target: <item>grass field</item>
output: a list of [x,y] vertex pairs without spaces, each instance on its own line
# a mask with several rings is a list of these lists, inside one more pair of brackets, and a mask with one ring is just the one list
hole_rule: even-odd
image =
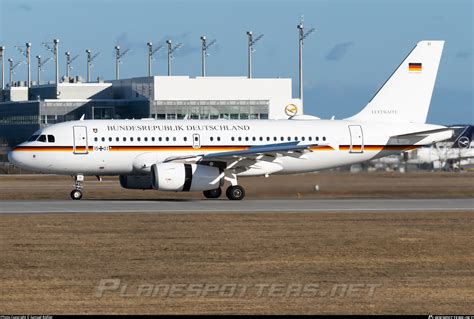
[[[286,313],[329,314],[346,313],[409,314],[472,313],[474,309],[474,252],[473,245],[474,213],[469,212],[317,213],[287,213],[233,214],[224,212],[203,214],[117,214],[34,214],[0,215],[0,313],[111,313],[128,314],[237,313],[260,314]],[[243,179],[250,197],[280,198],[407,197],[474,197],[473,174],[434,174],[345,174],[325,173],[288,177],[277,177],[266,179]],[[71,181],[62,177],[2,176],[0,180],[1,199],[44,198],[67,199]],[[107,180],[102,183],[94,182],[86,183],[86,198],[151,198],[182,196],[177,194],[121,190],[117,184]],[[236,293],[230,295],[223,287],[237,287]],[[320,192],[314,192],[314,184],[319,184]],[[99,293],[100,283],[108,289]]]

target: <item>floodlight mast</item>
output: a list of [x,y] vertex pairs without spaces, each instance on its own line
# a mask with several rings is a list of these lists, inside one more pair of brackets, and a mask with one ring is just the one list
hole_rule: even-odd
[[201,36],[202,46],[202,77],[205,77],[206,75],[206,58],[209,54],[208,55],[207,51],[212,45],[216,43],[216,40],[214,39],[207,43],[207,39],[206,36]]
[[258,42],[263,36],[263,34],[261,34],[254,39],[252,31],[247,31],[248,41],[248,78],[251,78],[252,76],[252,53],[256,51],[253,48],[253,47],[257,41]]
[[9,64],[10,80],[10,89],[13,85],[13,70],[24,61],[19,61],[14,64],[12,63],[14,62],[13,59],[9,58],[8,60]]
[[148,76],[151,77],[152,73],[152,62],[154,54],[163,48],[163,45],[159,45],[157,48],[153,49],[153,45],[152,42],[147,42],[148,50]]
[[297,25],[297,27],[299,34],[299,97],[301,101],[302,105],[303,103],[303,51],[304,39],[309,35],[315,31],[316,31],[315,28],[312,28],[305,33],[304,30],[303,21],[303,17],[302,17],[300,22],[301,23]]
[[4,80],[4,56],[5,46],[0,46],[0,51],[1,75],[1,90],[4,90],[5,85]]
[[88,84],[90,82],[91,72],[92,63],[95,58],[101,53],[99,52],[98,52],[93,55],[92,56],[92,52],[90,49],[86,49],[87,59],[87,80]]
[[171,40],[167,40],[166,43],[168,46],[168,76],[172,75],[171,74],[171,62],[174,58],[173,53],[181,47],[182,45],[183,44],[179,43],[173,47],[172,45],[172,41]]
[[70,75],[70,71],[74,68],[72,66],[72,62],[78,58],[78,55],[77,55],[72,58],[71,57],[71,53],[68,51],[65,52],[66,58],[66,75],[69,79]]
[[20,53],[26,57],[27,69],[27,87],[31,87],[31,74],[30,61],[31,43],[26,43],[25,46],[15,46],[15,47]]
[[125,49],[121,54],[120,50],[120,46],[116,45],[118,46],[115,46],[116,56],[116,80],[119,80],[120,78],[120,68],[121,58],[130,51],[128,50],[130,49]]
[[53,47],[51,47],[51,43],[45,42],[42,43],[42,44],[46,49],[52,53],[53,53],[55,64],[55,78],[56,84],[59,84],[59,58],[58,53],[59,55],[59,39],[54,39],[52,45],[53,43]]
[[14,69],[13,63],[13,59],[9,58],[8,60],[9,64],[9,71],[10,85],[10,89],[13,85],[13,67]]

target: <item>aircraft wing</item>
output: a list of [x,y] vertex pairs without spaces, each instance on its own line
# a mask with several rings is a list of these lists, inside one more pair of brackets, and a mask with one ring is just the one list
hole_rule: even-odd
[[271,144],[247,147],[247,149],[241,150],[212,153],[193,156],[172,157],[165,160],[165,162],[178,161],[190,161],[198,163],[207,162],[222,162],[226,164],[224,168],[231,169],[247,167],[259,161],[271,161],[280,156],[292,156],[298,158],[304,158],[304,153],[310,152],[314,149],[326,147],[328,145],[306,144],[299,144],[299,142],[290,142],[286,143]]

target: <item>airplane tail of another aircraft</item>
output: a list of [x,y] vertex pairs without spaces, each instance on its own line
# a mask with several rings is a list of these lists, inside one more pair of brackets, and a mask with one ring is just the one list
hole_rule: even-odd
[[470,125],[468,125],[462,130],[455,140],[453,144],[452,148],[458,148],[462,149],[469,148],[473,137],[474,130],[474,126]]
[[363,110],[357,114],[347,119],[348,120],[364,121],[425,123],[427,116],[442,52],[443,51],[444,41],[431,41],[425,40],[418,43],[384,84],[377,92],[371,100]]

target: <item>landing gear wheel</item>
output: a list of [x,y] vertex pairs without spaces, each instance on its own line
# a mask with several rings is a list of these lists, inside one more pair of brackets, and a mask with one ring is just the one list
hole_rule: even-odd
[[70,194],[71,198],[74,200],[79,200],[81,199],[83,195],[81,191],[79,190],[73,190]]
[[234,185],[236,186],[229,186],[226,191],[226,196],[227,196],[229,200],[242,200],[245,196],[245,191],[243,187],[239,185]]
[[220,188],[219,188],[211,190],[203,191],[203,195],[207,198],[211,199],[215,199],[220,197],[222,193],[222,189]]

